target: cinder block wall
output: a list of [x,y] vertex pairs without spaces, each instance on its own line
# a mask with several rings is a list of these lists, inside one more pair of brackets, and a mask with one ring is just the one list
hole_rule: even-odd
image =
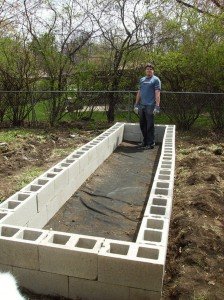
[[132,243],[82,235],[51,231],[41,229],[48,221],[79,187],[116,148],[124,140],[139,142],[142,138],[138,124],[131,124],[117,123],[102,134],[71,154],[55,166],[43,174],[0,205],[0,271],[11,271],[17,278],[20,285],[37,293],[63,296],[73,299],[101,299],[105,300],[116,299],[160,299],[161,295],[169,228],[169,223],[172,207],[172,199],[174,176],[175,152],[175,126],[157,125],[155,130],[156,142],[162,143],[161,155],[154,181],[136,242]]

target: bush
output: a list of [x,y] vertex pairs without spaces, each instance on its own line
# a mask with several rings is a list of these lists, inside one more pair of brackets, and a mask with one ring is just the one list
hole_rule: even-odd
[[203,110],[206,106],[206,100],[203,94],[189,93],[173,93],[165,92],[161,94],[161,108],[164,112],[169,118],[172,123],[176,124],[178,129],[185,130],[189,130],[195,122]]

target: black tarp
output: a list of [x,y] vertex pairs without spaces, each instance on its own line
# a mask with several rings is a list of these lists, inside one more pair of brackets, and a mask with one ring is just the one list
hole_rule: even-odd
[[143,150],[138,148],[136,144],[123,142],[115,151],[87,180],[75,193],[48,223],[44,229],[52,228],[54,230],[81,234],[130,241],[134,241],[139,228],[138,229],[144,211],[144,207],[147,201],[157,166],[160,153],[160,147],[156,146],[153,150]]

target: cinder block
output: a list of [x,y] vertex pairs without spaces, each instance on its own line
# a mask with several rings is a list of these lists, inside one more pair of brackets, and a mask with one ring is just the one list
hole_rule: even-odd
[[169,227],[169,219],[163,218],[157,218],[150,216],[152,217],[143,217],[139,231],[137,238],[136,243],[151,244],[162,246],[167,248],[168,239]]
[[43,206],[41,211],[40,211],[36,214],[32,216],[30,216],[30,218],[26,226],[30,228],[35,228],[42,229],[48,222],[49,221],[47,211],[47,206]]
[[13,212],[4,210],[0,210],[0,224],[7,224],[7,220],[12,214],[13,216]]
[[141,289],[130,288],[130,300],[160,300],[161,298],[161,292],[151,291],[149,291]]
[[6,211],[12,212],[7,218],[5,222],[3,223],[12,224],[10,225],[24,226],[28,222],[31,217],[37,213],[37,198],[35,193],[28,194],[20,192],[18,192],[5,201],[0,205],[0,209]]
[[54,180],[56,179],[50,179],[49,177],[49,180],[40,177],[35,180],[22,189],[21,192],[34,192],[36,193],[37,203],[37,210],[38,212],[42,210],[42,206],[46,206],[47,203],[53,198],[54,198],[55,193],[54,188]]
[[[167,202],[166,206],[162,205],[157,205],[147,204],[145,211],[144,216],[152,216],[157,217],[157,216],[166,218],[170,219],[171,215],[172,207],[172,203],[171,198],[167,198]],[[157,199],[158,199],[158,197],[154,197]]]
[[109,283],[149,290],[157,291],[161,291],[164,271],[165,259],[165,251],[164,247],[152,245],[142,245],[120,241],[106,240],[99,253],[98,264],[98,281]]
[[39,231],[34,229],[30,230],[26,228],[24,229],[21,227],[15,227],[7,225],[0,225],[0,263],[2,264],[14,266],[22,267],[30,269],[39,269],[39,265],[38,248],[37,246],[41,239],[47,235],[47,231]]
[[18,285],[38,294],[56,296],[64,297],[68,298],[68,277],[63,275],[56,274],[22,268],[13,267],[13,271],[12,272],[18,281]]
[[58,164],[49,170],[50,173],[56,174],[56,176],[54,176],[54,186],[55,194],[56,196],[58,192],[66,188],[66,187],[69,183],[69,171],[67,167],[62,167],[61,168],[60,163]]
[[39,246],[40,269],[43,271],[53,272],[54,273],[66,275],[94,280],[97,278],[97,266],[98,252],[104,240],[103,238],[91,237],[89,236],[75,235],[58,232],[51,232],[50,236],[46,239],[41,242]]
[[69,277],[69,298],[73,299],[92,300],[128,300],[129,298],[129,288],[123,286],[104,283],[102,282],[83,279],[71,277]]
[[12,273],[12,266],[8,265],[6,265],[0,264],[0,272],[4,273],[8,272]]

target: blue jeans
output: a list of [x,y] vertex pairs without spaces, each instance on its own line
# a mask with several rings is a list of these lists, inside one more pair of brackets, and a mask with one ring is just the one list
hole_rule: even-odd
[[146,146],[154,144],[155,137],[154,136],[154,116],[153,111],[154,109],[154,105],[141,105],[139,109],[140,122],[140,126],[143,137],[143,142]]

